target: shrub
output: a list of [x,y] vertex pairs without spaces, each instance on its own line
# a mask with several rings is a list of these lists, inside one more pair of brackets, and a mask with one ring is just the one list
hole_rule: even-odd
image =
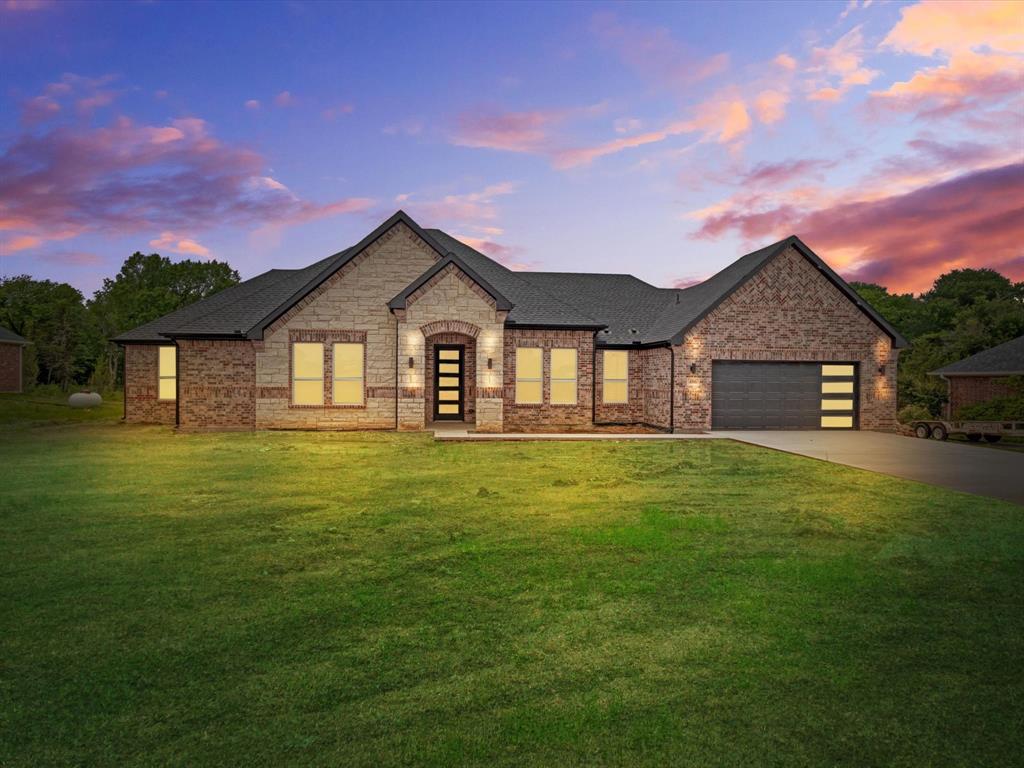
[[922,420],[928,420],[934,418],[928,408],[922,404],[918,403],[914,403],[905,406],[898,411],[898,421],[902,424],[908,424]]

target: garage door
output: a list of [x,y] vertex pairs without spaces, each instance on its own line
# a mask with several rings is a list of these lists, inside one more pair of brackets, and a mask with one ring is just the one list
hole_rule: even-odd
[[857,424],[857,365],[852,363],[802,363],[714,361],[712,371],[712,427],[718,429],[831,429],[855,428]]

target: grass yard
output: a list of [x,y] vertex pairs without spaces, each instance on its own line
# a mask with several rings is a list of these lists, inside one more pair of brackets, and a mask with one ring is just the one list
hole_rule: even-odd
[[1019,764],[1024,745],[1024,509],[727,441],[438,444],[424,435],[283,433],[176,435],[169,428],[120,426],[120,403],[70,424],[57,407],[6,396],[0,399],[0,765],[361,766],[396,765],[752,765],[963,766]]

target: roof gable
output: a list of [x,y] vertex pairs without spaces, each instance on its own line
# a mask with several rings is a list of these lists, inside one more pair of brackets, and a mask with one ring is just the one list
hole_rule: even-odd
[[665,338],[673,344],[680,344],[686,333],[743,285],[755,276],[770,262],[791,246],[812,265],[890,338],[895,349],[909,346],[907,340],[803,242],[795,234],[783,240],[747,254],[702,283],[676,292],[676,300],[666,308],[663,314],[651,328],[649,341]]
[[436,276],[441,274],[450,267],[458,270],[494,300],[496,309],[500,311],[510,311],[514,305],[502,294],[460,259],[453,253],[449,253],[414,281],[388,303],[389,309],[406,309],[409,297],[425,286]]

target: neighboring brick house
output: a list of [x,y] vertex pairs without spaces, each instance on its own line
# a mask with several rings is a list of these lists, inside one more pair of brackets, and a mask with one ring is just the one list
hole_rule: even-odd
[[125,349],[125,420],[176,424],[182,429],[422,429],[435,421],[462,420],[478,431],[581,430],[604,424],[632,424],[677,431],[700,431],[715,428],[895,428],[897,355],[907,342],[796,236],[746,255],[705,282],[686,289],[659,289],[632,276],[512,271],[438,229],[425,230],[400,211],[356,245],[303,269],[270,271],[115,338]]
[[0,393],[19,393],[23,391],[22,372],[22,364],[23,348],[30,343],[26,339],[4,327],[0,326]]
[[1017,392],[1010,379],[1011,376],[1024,376],[1024,335],[1015,339],[988,349],[932,372],[946,380],[948,389],[947,418],[956,418],[961,408],[997,398],[1011,396]]

